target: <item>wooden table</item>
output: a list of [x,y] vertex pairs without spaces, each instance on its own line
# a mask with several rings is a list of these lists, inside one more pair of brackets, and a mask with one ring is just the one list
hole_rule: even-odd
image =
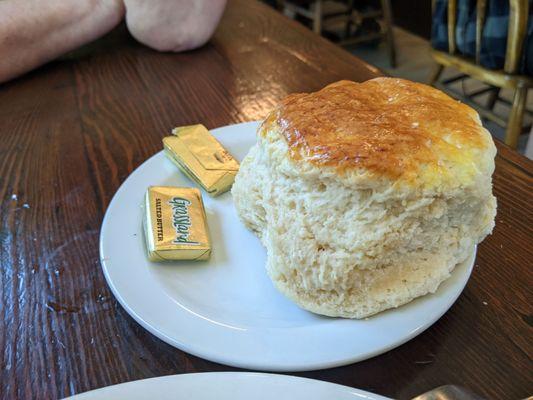
[[[141,328],[118,304],[107,287],[99,262],[98,235],[104,212],[117,188],[138,165],[161,148],[161,137],[173,127],[202,121],[210,128],[263,117],[287,92],[312,91],[341,78],[361,81],[377,76],[380,72],[259,3],[246,0],[231,1],[222,22],[211,43],[202,49],[184,54],[160,54],[136,44],[122,29],[87,50],[49,65],[0,88],[0,349],[0,396],[4,399],[52,399],[126,381],[163,375],[202,371],[225,371],[234,369],[189,355],[171,347]],[[489,398],[522,398],[533,393],[531,368],[532,338],[531,276],[532,250],[532,163],[500,144],[493,186],[499,203],[496,230],[480,245],[474,272],[463,294],[449,312],[424,333],[395,350],[369,360],[341,368],[295,374],[352,386],[404,400],[446,382],[461,384]]]

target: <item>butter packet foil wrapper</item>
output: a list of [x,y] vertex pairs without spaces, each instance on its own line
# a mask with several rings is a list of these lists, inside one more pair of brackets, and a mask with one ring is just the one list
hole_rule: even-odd
[[148,258],[152,261],[179,260],[205,260],[210,258],[211,248],[204,207],[200,191],[196,188],[160,187],[153,186],[148,188],[145,198],[144,210],[145,208],[144,228]]
[[228,152],[210,133],[203,125],[193,125],[175,128],[172,132],[173,136],[165,137],[163,140],[165,154],[183,173],[203,187],[209,195],[215,197],[229,190],[233,183],[239,168],[239,163]]

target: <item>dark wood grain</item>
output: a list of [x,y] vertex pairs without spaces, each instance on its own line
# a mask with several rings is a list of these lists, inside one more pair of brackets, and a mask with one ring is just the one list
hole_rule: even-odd
[[[117,188],[138,165],[161,148],[160,137],[172,127],[201,121],[211,128],[237,122],[262,118],[278,100],[290,92],[314,90],[341,78],[361,81],[377,76],[380,72],[262,5],[248,0],[233,0],[211,42],[201,49],[183,54],[159,54],[135,43],[122,27],[100,42],[0,87],[0,349],[0,398],[5,399],[53,399],[116,383],[169,374],[203,371],[224,371],[233,369],[189,355],[161,342],[134,322],[112,297],[99,266],[98,235],[104,212]],[[494,234],[481,244],[471,280],[453,308],[424,333],[395,350],[363,362],[341,368],[296,374],[352,386],[403,399],[445,383],[461,384],[488,398],[523,398],[533,393],[532,358],[532,205],[532,163],[500,144],[493,186],[500,205]]]

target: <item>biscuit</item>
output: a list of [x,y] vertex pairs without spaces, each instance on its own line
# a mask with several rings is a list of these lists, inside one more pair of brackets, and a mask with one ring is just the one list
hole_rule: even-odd
[[362,83],[339,81],[315,93],[290,95],[267,117],[259,129],[257,142],[243,161],[232,189],[235,206],[242,222],[260,238],[268,253],[266,271],[277,288],[304,309],[320,314],[353,318],[363,318],[387,309],[400,306],[428,293],[432,293],[493,229],[497,202],[492,193],[492,177],[496,150],[490,134],[482,126],[478,115],[473,109],[428,86],[396,78],[378,78]]

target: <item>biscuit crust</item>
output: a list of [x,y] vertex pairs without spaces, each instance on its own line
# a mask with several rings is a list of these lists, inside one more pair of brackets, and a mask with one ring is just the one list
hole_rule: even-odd
[[[476,172],[472,168],[479,154],[491,146],[492,142],[488,133],[482,126],[476,112],[470,107],[427,85],[396,78],[377,78],[362,83],[339,81],[313,93],[293,94],[284,99],[265,121],[260,131],[263,136],[269,131],[277,131],[287,142],[290,157],[294,160],[306,161],[318,166],[334,167],[338,173],[357,169],[396,180],[400,179],[413,183],[422,174],[429,180],[457,179],[457,175],[470,175]],[[461,169],[449,171],[450,164]]]

